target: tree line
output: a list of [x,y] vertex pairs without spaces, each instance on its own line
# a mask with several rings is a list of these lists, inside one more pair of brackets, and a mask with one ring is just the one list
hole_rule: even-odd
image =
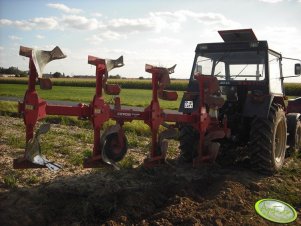
[[[8,68],[0,67],[0,74],[16,75],[14,76],[16,77],[27,77],[29,72],[30,71],[23,71],[18,69],[18,67],[14,67],[12,66]],[[64,72],[63,74],[59,72],[56,72],[52,74],[50,73],[49,77],[57,78],[64,77],[65,77],[65,76]]]
[[[18,67],[14,67],[12,66],[8,68],[0,67],[0,74],[4,74],[15,75],[15,77],[27,77],[29,72],[27,71],[23,71],[18,69]],[[65,76],[65,74],[64,73],[56,72],[52,74],[47,74],[47,77],[54,78],[65,78],[65,77],[69,78],[71,76]],[[126,78],[122,77],[118,74],[116,75],[109,75],[108,77],[111,79],[124,79]],[[137,79],[142,80],[145,78],[141,76]]]
[[0,74],[13,74],[17,77],[24,77],[28,76],[28,71],[24,71],[20,70],[16,67],[12,67],[6,68],[0,67]]

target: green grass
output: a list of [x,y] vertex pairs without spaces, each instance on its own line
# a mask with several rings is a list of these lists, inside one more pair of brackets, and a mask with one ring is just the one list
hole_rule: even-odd
[[83,162],[84,156],[80,154],[73,154],[72,156],[71,154],[69,161],[71,164],[75,166],[79,166],[83,164]]
[[39,177],[35,175],[29,175],[25,180],[27,184],[33,185],[31,184],[38,184],[36,183],[40,182]]
[[17,110],[18,112],[18,104],[17,102],[9,101],[0,101],[0,115],[12,116],[16,116],[18,115]]
[[[47,100],[62,100],[79,102],[90,103],[92,100],[96,90],[92,87],[80,87],[58,86],[54,86],[52,90],[40,90],[37,85],[37,91],[40,97]],[[121,100],[121,105],[136,106],[145,107],[149,105],[151,100],[151,90],[135,89],[122,89],[120,94]],[[10,96],[23,98],[27,86],[20,84],[0,84],[0,96]],[[167,109],[178,109],[181,100],[183,95],[183,91],[178,91],[179,96],[177,101],[166,101],[160,100],[161,107]],[[113,104],[112,96],[106,95],[105,100]]]
[[5,175],[3,179],[4,180],[4,184],[8,187],[13,188],[17,187],[17,183],[18,181],[15,175],[11,173],[12,174]]
[[25,148],[25,142],[22,136],[21,135],[11,134],[7,137],[6,143],[11,146],[15,148]]
[[121,168],[125,169],[129,169],[133,168],[134,165],[138,163],[137,162],[134,158],[133,156],[128,156],[128,155],[123,158],[125,159],[122,159],[119,163],[118,161],[118,166]]
[[9,101],[0,101],[0,110],[2,111],[13,112],[17,112],[17,104],[18,106],[17,102]]
[[[48,116],[42,121],[54,124],[59,124],[69,126],[76,126],[81,128],[92,129],[91,121],[87,120],[78,120],[77,117],[67,116]],[[134,144],[138,140],[137,136],[150,136],[150,130],[148,126],[141,121],[137,121],[135,120],[131,122],[125,122],[124,127],[123,125],[124,130],[128,133],[131,138],[130,144]],[[10,101],[0,101],[0,115],[10,115],[17,112],[17,103]],[[74,139],[81,140],[85,142],[92,143],[93,139],[93,135],[85,132],[81,132],[77,133],[69,133]],[[15,147],[23,147],[24,145],[19,139],[18,137],[14,136],[10,136],[7,142],[8,142]],[[106,129],[107,127],[115,124],[114,120],[109,120],[104,124],[103,129]],[[0,133],[1,137],[4,132],[0,127]],[[53,147],[43,147],[47,149],[51,149]]]

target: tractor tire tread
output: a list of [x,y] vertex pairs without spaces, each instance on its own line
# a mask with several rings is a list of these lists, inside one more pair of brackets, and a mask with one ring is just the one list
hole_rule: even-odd
[[270,112],[267,119],[256,118],[252,121],[250,135],[250,139],[249,146],[251,163],[253,170],[257,171],[263,174],[273,174],[276,170],[273,164],[273,158],[272,160],[273,152],[273,132],[274,128],[277,118],[277,112],[280,111],[284,116],[284,112],[282,108],[276,105],[271,105]]

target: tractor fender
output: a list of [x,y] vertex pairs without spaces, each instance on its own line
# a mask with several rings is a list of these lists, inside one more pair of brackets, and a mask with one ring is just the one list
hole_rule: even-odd
[[252,117],[267,118],[269,114],[270,108],[273,103],[279,105],[281,105],[285,110],[285,105],[283,97],[279,96],[271,95],[267,95],[257,96],[253,94],[248,94],[244,105],[243,108],[243,116],[246,117]]

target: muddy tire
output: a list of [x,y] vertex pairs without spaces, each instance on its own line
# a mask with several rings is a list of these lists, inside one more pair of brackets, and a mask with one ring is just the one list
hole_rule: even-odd
[[272,105],[267,119],[260,118],[256,118],[252,121],[250,135],[250,141],[249,146],[251,165],[253,169],[260,173],[265,174],[272,174],[279,170],[282,166],[284,161],[286,149],[287,133],[287,127],[285,113],[282,108],[274,105]]
[[288,145],[290,146],[290,150],[292,150],[292,152],[297,152],[301,150],[301,118],[300,114],[296,113],[290,113],[287,115],[288,133],[289,133],[288,138]]
[[180,155],[179,160],[185,162],[192,162],[193,158],[196,156],[197,152],[196,150],[197,150],[199,135],[197,131],[191,126],[185,126],[187,125],[180,127],[179,137],[180,145],[179,147],[180,151]]

